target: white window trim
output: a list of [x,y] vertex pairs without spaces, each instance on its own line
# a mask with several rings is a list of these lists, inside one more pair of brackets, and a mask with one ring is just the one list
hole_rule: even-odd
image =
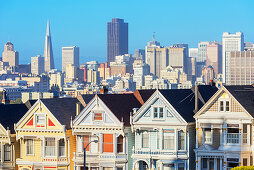
[[[59,146],[57,144],[59,143],[56,141],[58,141],[56,137],[45,137],[44,142],[44,157],[49,158],[54,158],[58,156],[58,151],[57,153],[58,149],[57,147]],[[46,145],[45,146],[46,140],[46,138],[54,138],[55,140],[55,155],[54,156],[50,156],[46,155],[45,149]]]
[[[141,132],[141,148],[145,149],[149,149],[150,147],[150,132],[147,130],[145,130]],[[148,135],[148,147],[143,147],[143,132],[146,131]]]
[[[231,112],[231,103],[230,99],[220,99],[219,101],[218,108],[219,112]],[[226,111],[226,104],[227,100],[229,103],[229,111]],[[221,105],[221,102],[223,102],[223,111],[220,110],[221,106],[220,108]]]
[[[213,143],[213,129],[210,127],[206,127],[202,129],[203,133],[203,144],[208,144],[212,145]],[[211,142],[206,142],[205,139],[205,129],[211,129]]]
[[[26,156],[34,156],[35,152],[34,154],[34,139],[25,139],[25,148]],[[27,140],[32,140],[33,152],[32,154],[27,154]]]
[[[165,119],[167,116],[165,112],[166,111],[165,106],[153,105],[151,106],[152,112],[152,119],[155,120],[165,120]],[[157,108],[158,110],[158,117],[154,117],[154,108]],[[159,109],[162,108],[163,110],[163,116],[161,119],[159,116],[159,112],[160,114]]]
[[[36,113],[35,116],[35,128],[46,128],[47,121],[47,117],[45,113]],[[38,124],[39,125],[44,125],[44,127],[37,127],[37,120],[37,116],[44,116],[45,120],[44,118],[44,124]]]
[[[57,139],[58,146],[57,144],[58,150],[58,154],[57,152],[58,157],[62,158],[66,157],[66,153],[67,149],[66,148],[67,144],[66,146],[67,141],[66,138],[60,138],[58,141]],[[60,152],[59,145],[60,147],[59,143],[61,139],[63,139],[64,141],[64,155],[60,156],[59,154]]]
[[[105,115],[104,111],[98,111],[94,110],[93,112],[92,110],[92,120],[96,122],[101,122],[105,120],[104,117],[105,119]],[[95,114],[97,113],[101,113],[102,115],[102,120],[95,120]]]

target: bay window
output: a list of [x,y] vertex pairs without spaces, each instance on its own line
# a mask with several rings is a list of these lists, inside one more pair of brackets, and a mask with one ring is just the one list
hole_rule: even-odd
[[45,156],[56,156],[56,145],[55,138],[50,137],[46,137],[48,138],[45,138]]
[[25,140],[26,148],[26,155],[33,155],[34,153],[34,143],[33,139],[27,139]]
[[209,144],[213,143],[212,142],[212,138],[211,134],[212,136],[211,129],[212,128],[205,128],[204,131],[204,143]]
[[117,136],[117,151],[118,153],[122,153],[123,151],[123,137],[121,134],[118,138]]
[[149,135],[148,131],[142,131],[142,147],[144,148],[148,148],[149,146]]
[[185,144],[185,135],[183,131],[181,130],[182,131],[178,131],[178,150],[184,150],[185,146],[184,148]]
[[11,145],[7,144],[5,144],[4,147],[4,161],[10,161],[11,159]]
[[60,139],[59,142],[59,156],[65,156],[65,140],[64,139]]
[[239,142],[239,124],[227,124],[227,143],[236,144],[240,143]]
[[169,129],[167,130],[164,129],[163,132],[163,149],[175,149],[175,134],[174,130]]

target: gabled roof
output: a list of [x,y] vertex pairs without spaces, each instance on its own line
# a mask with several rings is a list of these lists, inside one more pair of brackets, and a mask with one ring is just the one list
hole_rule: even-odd
[[133,110],[133,108],[139,108],[141,107],[141,103],[139,101],[134,95],[133,93],[129,94],[98,94],[98,96],[104,103],[112,112],[119,120],[124,122],[124,125],[129,126],[130,124],[130,112],[134,111]]
[[137,90],[134,92],[134,96],[139,100],[141,104],[144,104],[152,95],[156,90],[155,89],[152,89],[148,90]]
[[[170,89],[166,90],[158,90],[175,109],[185,120],[187,122],[194,122],[195,120],[193,117],[195,113],[194,114],[195,106],[195,94],[193,90],[191,89]],[[199,110],[205,103],[203,102],[206,102],[216,93],[218,89],[216,87],[207,85],[199,85],[198,87],[199,93],[198,98],[199,98],[198,102]]]
[[50,99],[40,99],[43,103],[48,109],[55,117],[61,124],[66,126],[66,129],[70,129],[71,128],[70,125],[71,118],[73,118],[74,119],[76,115],[76,103],[80,102],[75,98],[52,98]]
[[253,118],[254,116],[254,87],[251,85],[236,85],[232,86],[224,86],[231,94],[245,109]]
[[77,98],[81,103],[83,106],[84,107],[94,98],[95,94],[86,94],[78,96],[77,97]]
[[0,104],[0,124],[7,130],[8,127],[13,135],[15,132],[14,128],[14,124],[18,122],[25,114],[29,109],[25,104]]

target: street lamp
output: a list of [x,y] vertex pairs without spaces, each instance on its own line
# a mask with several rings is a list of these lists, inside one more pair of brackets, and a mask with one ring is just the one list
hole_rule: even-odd
[[98,140],[92,140],[94,141],[90,141],[84,149],[84,170],[86,170],[86,165],[85,167],[86,163],[86,150],[89,145],[93,142],[98,143]]

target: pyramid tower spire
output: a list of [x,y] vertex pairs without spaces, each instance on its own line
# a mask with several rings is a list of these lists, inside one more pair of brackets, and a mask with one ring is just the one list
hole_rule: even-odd
[[49,19],[47,22],[47,26],[45,40],[44,56],[44,66],[45,72],[47,72],[53,69],[54,69],[54,63],[53,52],[51,39],[50,30]]

